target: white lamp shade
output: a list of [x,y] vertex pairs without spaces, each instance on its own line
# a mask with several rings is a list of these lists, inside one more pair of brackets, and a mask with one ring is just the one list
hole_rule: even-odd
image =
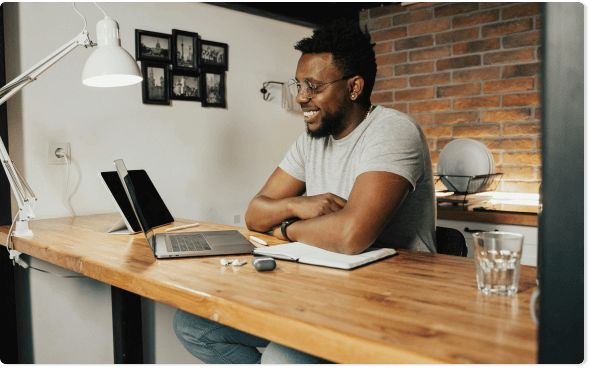
[[125,86],[141,82],[143,79],[139,68],[136,62],[129,53],[120,46],[119,29],[118,23],[106,15],[105,18],[97,23],[97,28],[98,45],[97,49],[91,54],[84,67],[82,75],[82,82],[86,85],[96,87],[114,87]]
[[138,65],[128,52],[121,47],[116,45],[100,46],[91,54],[84,67],[82,75],[82,82],[86,85],[96,87],[112,87],[125,86],[141,82],[143,79]]

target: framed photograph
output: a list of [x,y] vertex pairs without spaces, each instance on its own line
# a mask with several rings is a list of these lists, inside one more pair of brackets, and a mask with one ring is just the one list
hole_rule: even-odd
[[226,106],[225,72],[220,70],[210,69],[203,69],[201,74],[202,86],[202,91],[203,95],[202,100],[202,106],[207,107],[218,107],[225,108]]
[[168,63],[172,63],[171,52],[171,48],[172,44],[171,39],[172,38],[170,34],[166,34],[136,29],[135,33],[136,37],[136,60]]
[[142,61],[142,74],[143,78],[142,85],[142,98],[144,104],[151,104],[170,105],[169,88],[168,89],[169,81],[169,65],[167,64]]
[[201,91],[200,76],[198,73],[194,73],[178,71],[170,71],[170,99],[177,100],[197,101],[201,101]]
[[221,70],[228,71],[228,46],[227,44],[210,41],[202,40],[200,42],[200,58],[199,62],[201,67],[214,68]]
[[197,71],[198,69],[198,34],[196,33],[189,32],[173,29],[172,32],[172,62],[174,70]]

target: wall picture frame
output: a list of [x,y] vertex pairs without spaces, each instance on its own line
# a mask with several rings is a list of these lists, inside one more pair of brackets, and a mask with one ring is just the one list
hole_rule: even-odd
[[173,70],[169,72],[170,78],[169,89],[170,99],[174,100],[197,101],[201,101],[201,94],[202,86],[199,73],[186,72]]
[[198,33],[184,31],[173,29],[172,32],[172,63],[174,70],[192,71],[197,73],[199,65],[199,56],[198,58],[199,42]]
[[202,93],[202,107],[213,107],[226,108],[226,92],[225,71],[216,69],[208,69],[204,68],[201,73]]
[[136,60],[166,63],[170,64],[172,61],[171,53],[172,47],[172,36],[169,34],[154,32],[137,29],[135,31],[136,40],[135,44],[136,48]]
[[228,71],[228,45],[224,43],[215,42],[206,40],[200,40],[199,45],[199,65],[204,68],[215,69],[221,70]]
[[169,64],[142,61],[141,66],[143,79],[142,84],[142,99],[144,104],[170,105],[169,84]]

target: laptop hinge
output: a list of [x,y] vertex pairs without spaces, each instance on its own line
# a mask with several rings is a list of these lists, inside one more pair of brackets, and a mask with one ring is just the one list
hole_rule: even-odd
[[148,242],[154,254],[156,254],[156,236],[154,233],[153,235],[149,237]]

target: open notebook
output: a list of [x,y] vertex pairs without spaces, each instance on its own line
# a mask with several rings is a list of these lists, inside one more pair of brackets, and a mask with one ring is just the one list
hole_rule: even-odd
[[298,242],[295,242],[273,246],[256,248],[252,253],[256,255],[268,256],[273,258],[298,262],[313,265],[349,270],[396,254],[395,249],[385,248],[369,248],[360,254],[356,255],[347,255],[333,252]]

